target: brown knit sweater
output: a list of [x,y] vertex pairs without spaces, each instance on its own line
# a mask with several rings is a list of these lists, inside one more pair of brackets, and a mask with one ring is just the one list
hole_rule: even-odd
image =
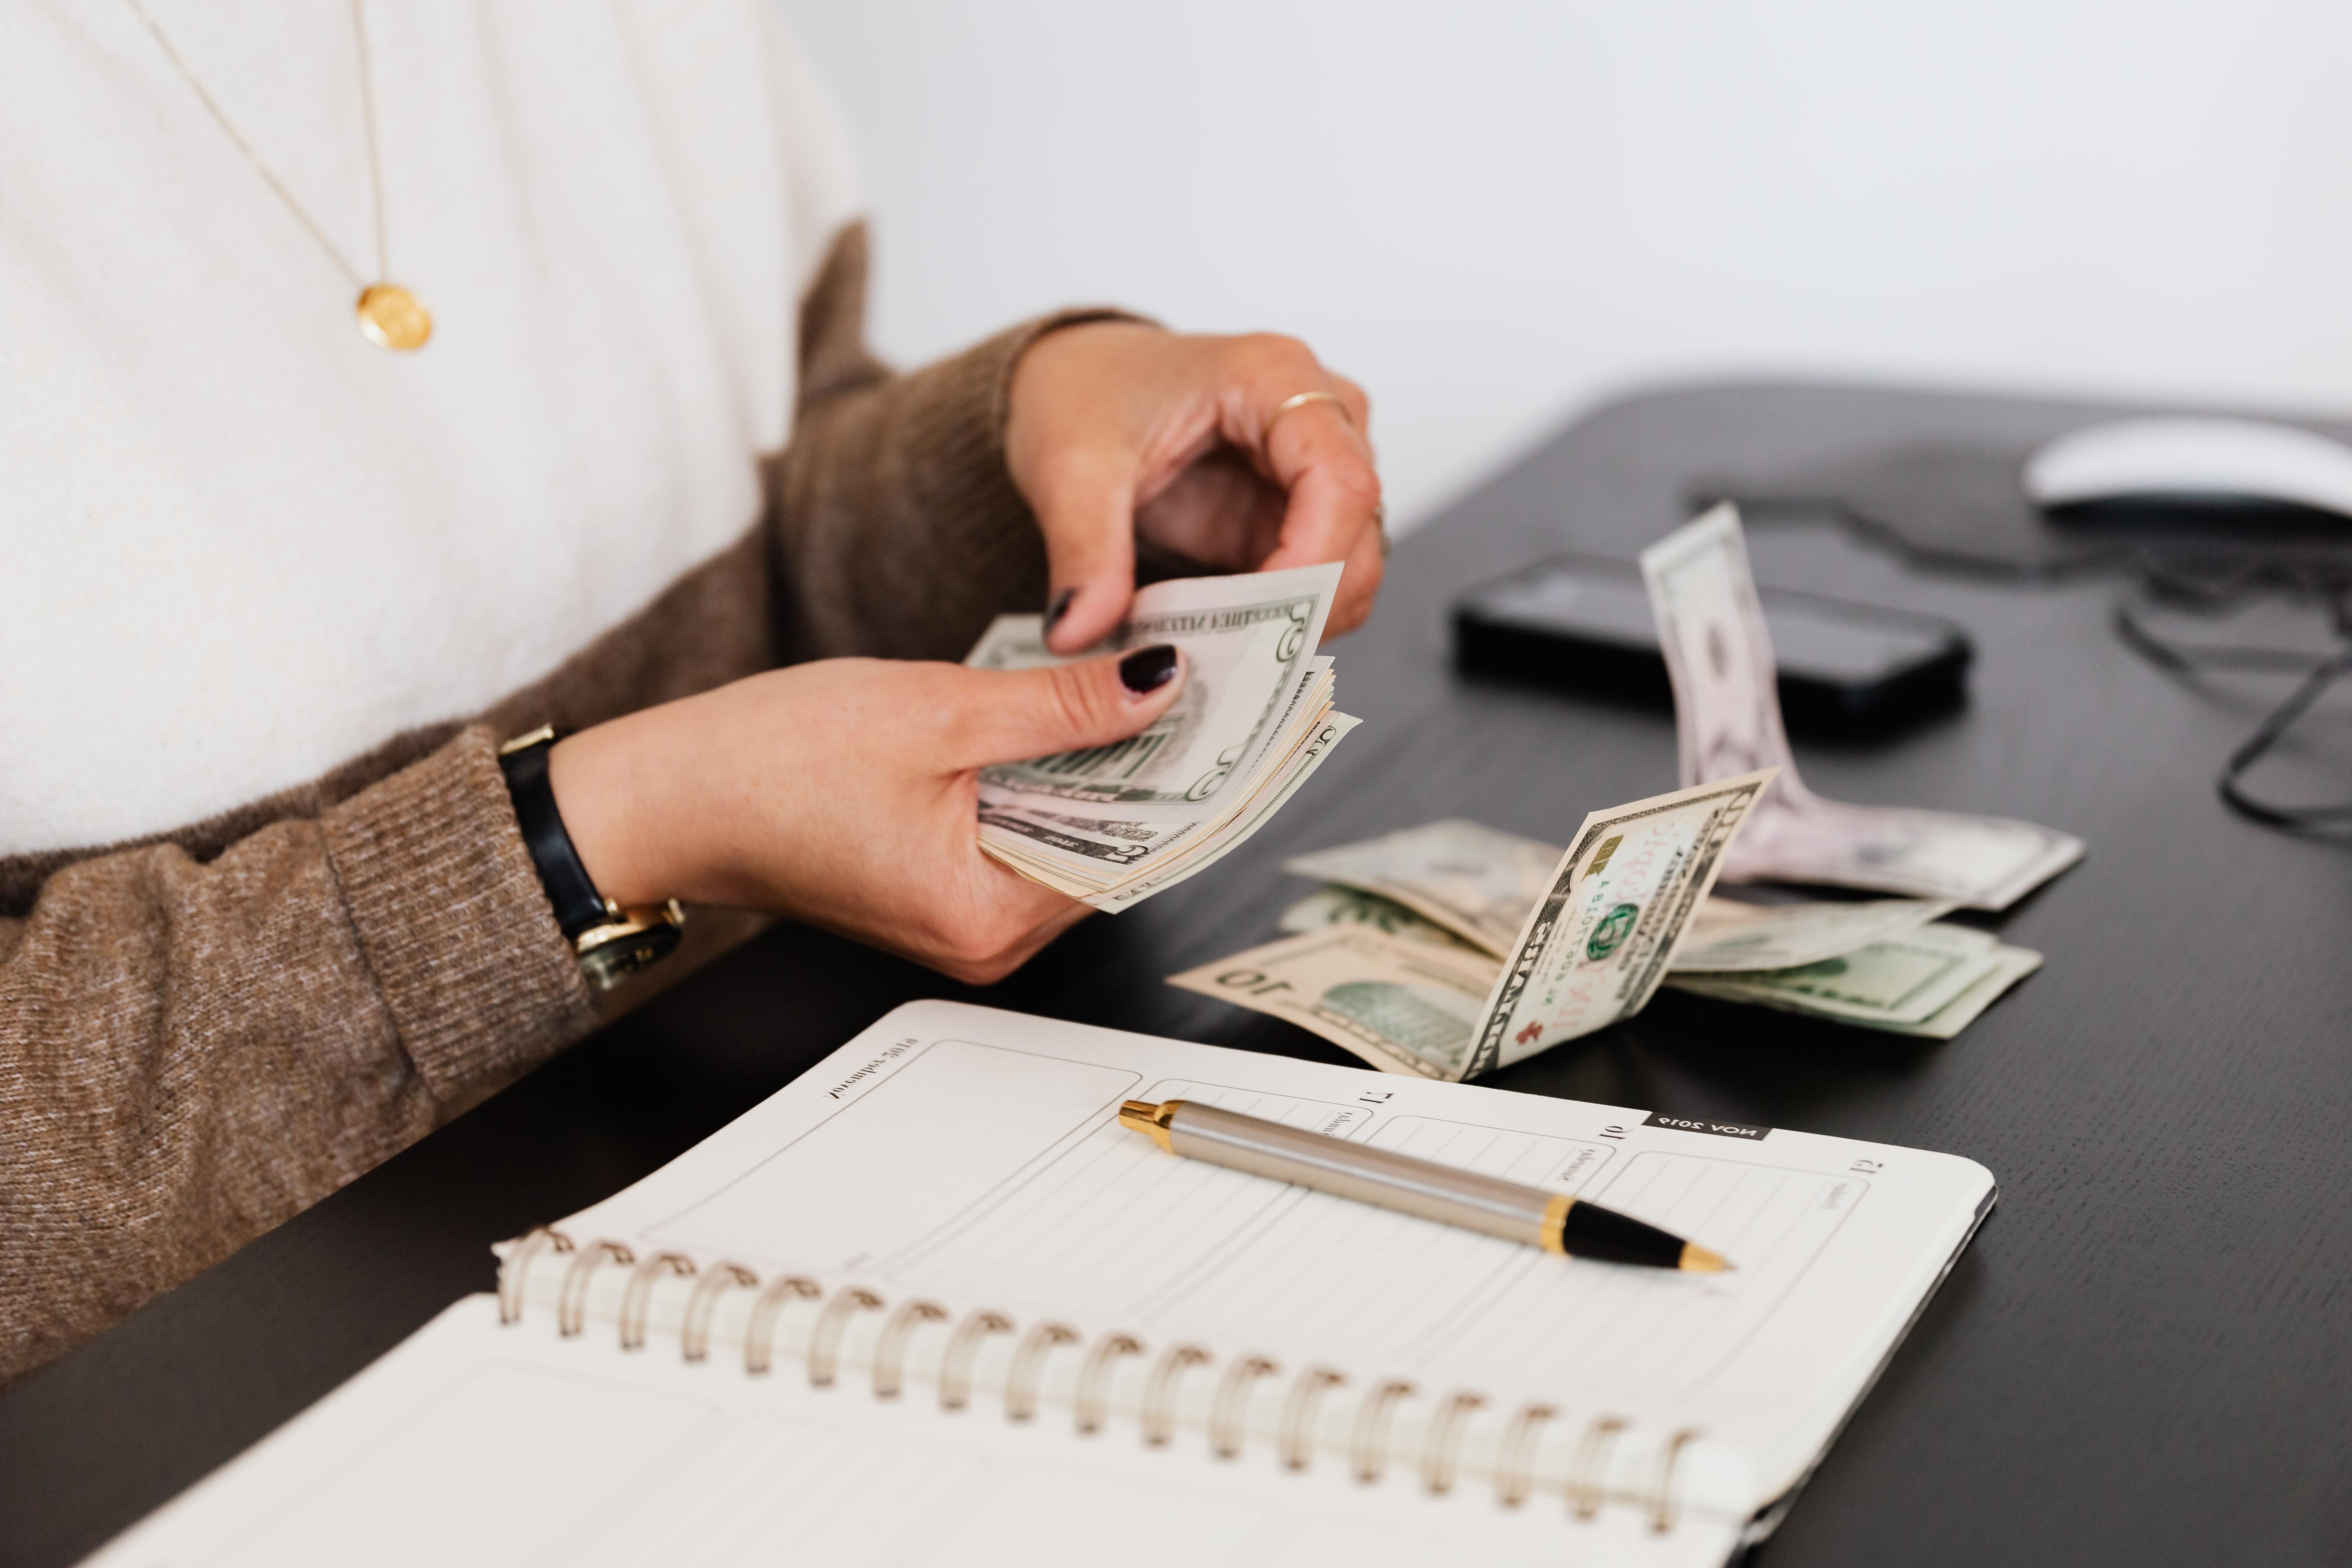
[[768,465],[766,516],[731,549],[677,582],[638,616],[473,718],[400,734],[308,784],[145,841],[0,859],[0,1383],[51,1358],[356,1176],[580,1037],[597,1016],[521,843],[495,754],[499,740],[545,722],[581,728],[794,658],[843,653],[955,658],[997,611],[1038,607],[1045,589],[1043,544],[1002,458],[1003,397],[1016,356],[1045,330],[1112,312],[1071,311],[1021,326],[918,374],[893,376],[863,346],[865,235],[844,230],[801,306],[799,402],[788,448]]

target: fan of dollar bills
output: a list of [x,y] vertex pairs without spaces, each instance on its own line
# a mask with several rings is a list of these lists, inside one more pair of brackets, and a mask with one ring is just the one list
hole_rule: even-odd
[[[1811,795],[1796,774],[1779,710],[1773,661],[1735,511],[1720,506],[1643,553],[1643,563],[1675,695],[1684,790],[1590,815],[1566,848],[1454,819],[1293,858],[1285,868],[1329,884],[1284,912],[1281,929],[1297,934],[1170,978],[1172,984],[1291,1020],[1385,1068],[1456,1081],[1579,1037],[1641,1010],[1660,984],[1907,1035],[1948,1039],[2042,961],[2041,955],[1942,918],[1963,907],[1999,910],[2081,858],[2080,839],[2029,823],[1933,811],[1845,805]],[[1906,896],[1835,902],[1749,903],[1713,895],[1717,876],[1851,887]]]
[[[1333,563],[1265,574],[1171,581],[1146,587],[1136,595],[1129,619],[1110,642],[1073,658],[1168,642],[1183,650],[1189,671],[1184,689],[1170,710],[1142,732],[1117,743],[983,770],[980,785],[979,847],[1024,876],[1101,909],[1117,910],[1200,872],[1250,837],[1291,796],[1358,721],[1335,711],[1332,659],[1317,652],[1342,566]],[[999,616],[964,661],[978,668],[1014,669],[1071,662],[1045,648],[1041,616]]]

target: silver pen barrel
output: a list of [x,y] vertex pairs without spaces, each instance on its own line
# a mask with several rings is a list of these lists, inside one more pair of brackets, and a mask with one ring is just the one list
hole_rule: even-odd
[[1118,1114],[1121,1124],[1151,1136],[1172,1152],[1557,1252],[1562,1252],[1561,1229],[1572,1198],[1418,1158],[1353,1143],[1192,1101],[1172,1100],[1159,1104],[1129,1100]]

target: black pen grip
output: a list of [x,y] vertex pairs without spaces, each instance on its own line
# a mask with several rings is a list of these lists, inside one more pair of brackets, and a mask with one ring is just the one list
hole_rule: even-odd
[[1631,1216],[1580,1201],[1570,1205],[1560,1228],[1561,1248],[1570,1256],[1602,1261],[1669,1268],[1678,1266],[1685,1243],[1682,1238]]

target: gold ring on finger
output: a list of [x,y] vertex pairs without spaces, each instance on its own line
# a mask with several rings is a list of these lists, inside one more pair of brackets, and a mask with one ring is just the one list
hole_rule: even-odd
[[1262,427],[1261,438],[1262,444],[1269,442],[1275,425],[1288,413],[1314,403],[1327,403],[1334,406],[1345,420],[1352,426],[1353,419],[1345,404],[1336,394],[1324,390],[1312,390],[1293,395],[1276,405],[1266,417]]

